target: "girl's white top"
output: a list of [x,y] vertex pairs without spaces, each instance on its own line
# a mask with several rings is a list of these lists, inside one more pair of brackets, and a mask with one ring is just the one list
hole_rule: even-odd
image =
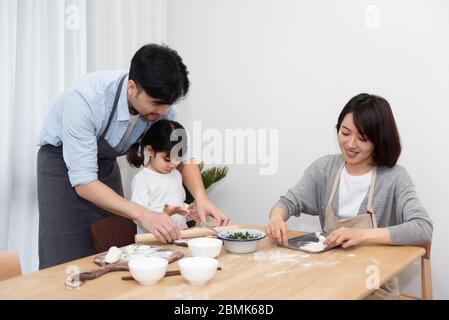
[[[135,175],[132,181],[132,194],[131,201],[135,202],[153,211],[159,212],[163,213],[163,208],[165,204],[180,206],[186,209],[187,205],[184,203],[186,196],[182,183],[182,177],[179,171],[176,168],[167,174],[161,174],[145,167]],[[176,214],[171,216],[179,229],[186,229],[187,227],[185,216]],[[138,233],[145,233],[149,232],[139,225],[138,226]]]

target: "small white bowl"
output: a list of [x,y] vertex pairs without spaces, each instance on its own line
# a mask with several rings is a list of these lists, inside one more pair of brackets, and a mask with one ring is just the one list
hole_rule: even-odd
[[[233,229],[231,230],[225,230],[218,233],[218,238],[223,240],[225,249],[231,253],[239,253],[237,254],[246,253],[251,253],[256,251],[259,241],[266,237],[265,233],[261,231],[252,229]],[[247,232],[255,238],[247,239],[233,239],[229,237],[237,233],[241,233],[245,234]]]
[[166,259],[158,257],[143,257],[145,258],[133,259],[128,262],[129,269],[134,279],[142,285],[151,285],[155,284],[164,277],[167,269],[168,263]]
[[195,257],[209,257],[213,258],[217,257],[220,253],[223,245],[223,243],[220,239],[203,237],[194,239],[188,241],[188,246],[192,256]]
[[218,262],[216,259],[209,257],[189,257],[181,259],[178,263],[182,277],[186,280],[192,285],[197,286],[206,284],[210,280],[215,276],[217,270]]

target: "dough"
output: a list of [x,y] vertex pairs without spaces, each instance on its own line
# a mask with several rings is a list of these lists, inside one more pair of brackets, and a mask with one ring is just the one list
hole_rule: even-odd
[[132,245],[129,245],[126,247],[125,248],[126,253],[129,254],[134,254],[135,252],[136,245],[134,244],[130,244]]
[[144,253],[150,250],[151,248],[151,246],[149,245],[136,245],[134,249],[134,253]]
[[120,259],[122,255],[122,251],[118,248],[115,245],[108,250],[108,252],[105,257],[105,262],[109,264],[117,263]]
[[304,249],[305,251],[314,252],[319,252],[324,250],[329,246],[323,242],[327,239],[324,236],[320,235],[319,235],[318,239],[320,240],[317,242],[310,242],[300,247],[300,249]]

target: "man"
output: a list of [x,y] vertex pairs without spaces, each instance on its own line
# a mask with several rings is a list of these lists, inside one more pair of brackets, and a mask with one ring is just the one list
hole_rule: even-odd
[[[151,211],[124,198],[119,167],[116,158],[127,153],[130,146],[137,142],[155,121],[162,119],[176,120],[176,109],[171,105],[187,94],[189,87],[188,72],[177,52],[165,46],[150,44],[139,49],[132,59],[129,73],[113,71],[90,73],[57,99],[47,118],[38,143],[40,147],[37,160],[39,216],[39,247],[40,269],[69,261],[96,253],[90,230],[91,224],[114,213],[132,219],[154,234],[162,243],[171,242],[180,237],[179,231],[168,215]],[[184,157],[180,169],[184,183],[195,198],[197,211],[203,222],[207,214],[215,218],[220,225],[228,223],[228,218],[208,200],[198,168],[190,157]]]

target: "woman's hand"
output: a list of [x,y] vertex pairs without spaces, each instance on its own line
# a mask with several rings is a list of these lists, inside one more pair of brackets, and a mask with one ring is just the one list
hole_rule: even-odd
[[325,241],[326,244],[342,244],[342,247],[345,248],[361,244],[378,244],[387,245],[391,244],[391,237],[388,228],[380,228],[364,229],[348,228],[342,227],[336,230],[335,230],[329,234]]
[[352,246],[358,245],[363,243],[367,237],[366,236],[370,229],[361,229],[341,227],[335,230],[329,234],[324,242],[325,244],[332,245],[334,244],[339,245],[341,244],[343,248],[346,248]]
[[275,240],[279,243],[286,245],[288,244],[287,229],[287,225],[284,219],[284,209],[276,207],[272,209],[270,216],[270,220],[267,229],[267,233],[269,237]]
[[345,248],[361,244],[380,244],[387,245],[391,244],[391,238],[388,228],[382,228],[362,229],[350,228],[342,227],[336,230],[335,230],[329,234],[325,241],[326,244],[342,244],[342,247]]

